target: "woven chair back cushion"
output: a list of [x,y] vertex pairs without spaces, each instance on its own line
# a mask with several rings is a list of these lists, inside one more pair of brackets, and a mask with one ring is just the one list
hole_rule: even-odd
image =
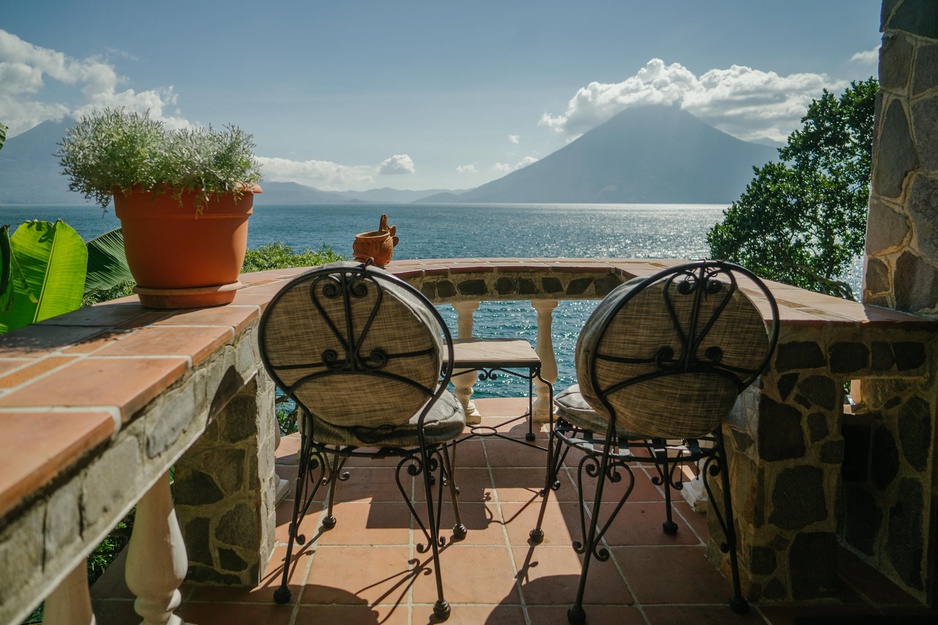
[[324,355],[332,351],[340,361],[349,357],[343,344],[330,327],[327,318],[333,323],[341,336],[359,337],[375,307],[378,289],[368,280],[366,297],[351,299],[351,334],[346,321],[343,297],[329,298],[322,294],[326,281],[321,281],[316,288],[318,299],[327,314],[322,315],[311,302],[309,283],[302,283],[275,302],[276,310],[269,311],[264,340],[268,360],[285,386],[314,417],[340,427],[398,425],[407,422],[428,400],[439,384],[444,340],[438,324],[425,303],[403,287],[392,282],[381,281],[382,299],[371,324],[358,349],[359,359],[366,360],[373,354],[384,353],[389,357],[383,366],[370,370],[329,372],[323,364]]
[[[699,367],[676,371],[630,384],[611,392],[612,387],[626,381],[663,371],[653,360],[663,347],[671,348],[675,358],[680,358],[684,349],[664,299],[664,289],[668,288],[679,325],[687,335],[695,296],[678,294],[679,277],[674,282],[658,281],[637,292],[617,313],[614,308],[642,281],[637,279],[618,286],[599,304],[584,326],[577,343],[576,364],[580,389],[584,398],[608,424],[609,412],[600,400],[603,395],[616,413],[616,428],[643,433],[646,437],[693,438],[711,433],[731,410],[741,390],[739,383],[760,367],[770,346],[762,314],[741,290],[736,289],[722,312],[717,311],[727,292],[725,288],[715,295],[706,295],[701,304],[699,323],[705,325],[718,313],[716,320],[695,351],[697,361],[709,361],[708,350],[716,346],[722,353],[720,360],[724,373]],[[595,354],[611,357],[645,360],[640,363],[624,363],[592,358]],[[743,371],[736,376],[725,374],[726,369]],[[591,360],[596,368],[592,377],[589,370]]]

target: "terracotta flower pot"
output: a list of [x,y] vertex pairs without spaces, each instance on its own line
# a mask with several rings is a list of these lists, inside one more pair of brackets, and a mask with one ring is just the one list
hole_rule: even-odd
[[246,251],[249,217],[253,210],[253,195],[262,191],[255,184],[236,200],[232,194],[210,197],[199,212],[196,207],[196,192],[183,192],[181,200],[170,191],[155,193],[136,188],[130,194],[118,190],[114,195],[115,213],[121,221],[128,265],[137,285],[135,290],[144,306],[156,308],[184,308],[230,304],[240,284],[238,280]]

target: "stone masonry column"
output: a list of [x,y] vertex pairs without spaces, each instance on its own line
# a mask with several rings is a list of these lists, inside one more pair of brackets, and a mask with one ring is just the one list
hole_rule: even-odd
[[[911,477],[925,470],[931,444],[927,387],[932,387],[937,338],[929,331],[890,326],[861,331],[848,325],[819,325],[784,328],[775,357],[758,388],[750,388],[740,399],[724,427],[739,540],[739,557],[743,589],[748,598],[775,601],[810,600],[833,596],[837,589],[838,535],[849,537],[860,554],[879,549],[897,564],[896,569],[915,574],[919,567],[923,518],[920,498],[922,490]],[[867,393],[865,414],[844,415],[844,386],[855,379],[871,384],[876,393]],[[728,575],[728,563],[718,547],[722,534],[712,515],[708,515],[710,538],[708,557]],[[874,503],[877,496],[892,503],[882,509]],[[714,505],[722,505],[719,489],[714,490]]]
[[[782,601],[815,599],[833,595],[836,587],[836,507],[843,442],[837,426],[842,398],[835,370],[842,365],[826,356],[827,340],[821,329],[813,329],[780,337],[779,349],[768,371],[761,379],[761,388],[752,387],[742,395],[724,429],[730,465],[730,478],[738,538],[738,551],[743,590],[748,599]],[[708,515],[710,538],[708,557],[729,577],[728,559],[718,549],[724,536],[712,513]],[[722,507],[722,493],[715,487],[713,505]]]
[[189,580],[206,583],[249,587],[257,585],[263,575],[273,548],[275,521],[276,491],[279,480],[274,470],[274,450],[276,443],[274,408],[274,385],[264,369],[259,369],[256,376],[218,413],[203,435],[178,462],[175,469],[174,494],[177,512],[189,555]]
[[[881,19],[883,38],[879,68],[880,92],[877,102],[863,292],[863,302],[933,317],[938,313],[938,14],[934,3],[923,0],[884,0]],[[876,529],[881,531],[869,546],[855,540],[853,546],[862,557],[928,603],[933,601],[938,573],[936,547],[928,542],[938,509],[934,472],[936,396],[934,374],[916,388],[915,399],[898,418],[889,418],[880,410],[873,410],[875,432],[880,442],[871,452],[874,459],[898,451],[899,464],[887,483],[854,488],[846,505],[860,507],[879,520]],[[894,395],[891,381],[866,380],[861,387],[862,398]],[[917,449],[924,437],[925,456]]]

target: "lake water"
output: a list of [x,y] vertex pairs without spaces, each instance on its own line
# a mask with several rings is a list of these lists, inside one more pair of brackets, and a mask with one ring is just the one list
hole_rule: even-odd
[[[355,233],[377,229],[380,215],[387,212],[391,224],[397,226],[401,241],[395,252],[395,258],[532,256],[539,257],[672,257],[699,258],[707,255],[706,231],[721,218],[723,205],[592,205],[570,204],[492,205],[404,205],[269,206],[256,206],[249,227],[249,248],[273,242],[284,242],[298,251],[329,246],[341,254],[351,255],[351,243]],[[15,226],[27,219],[54,220],[59,217],[76,229],[86,240],[120,225],[112,210],[104,211],[98,207],[18,206],[0,206],[0,223]]]
[[[338,253],[350,257],[353,234],[377,229],[381,213],[388,213],[390,225],[396,225],[400,240],[394,258],[515,257],[707,258],[706,234],[721,218],[725,205],[599,205],[565,204],[459,205],[366,204],[325,206],[256,206],[249,227],[249,248],[282,241],[298,251],[329,246]],[[88,240],[120,225],[112,211],[103,212],[99,207],[0,206],[0,224],[15,226],[27,219],[64,220]],[[508,336],[536,340],[536,314],[529,302],[484,302],[475,315],[475,335],[482,337]],[[554,313],[553,340],[558,362],[558,389],[575,382],[573,355],[577,336],[596,301],[561,301]],[[518,394],[527,383],[504,375],[499,380],[477,383],[477,396]],[[455,333],[455,314],[450,305],[440,308]],[[859,269],[855,269],[851,282],[859,284]]]

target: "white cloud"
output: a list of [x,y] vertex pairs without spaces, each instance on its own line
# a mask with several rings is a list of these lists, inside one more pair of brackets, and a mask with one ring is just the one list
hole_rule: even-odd
[[345,166],[333,162],[316,160],[298,161],[280,158],[264,157],[257,157],[261,165],[265,180],[276,182],[295,182],[329,191],[344,190],[374,183],[374,177],[377,168],[373,166]]
[[513,144],[519,144],[520,142],[520,135],[514,134],[509,134],[508,137],[509,141]]
[[163,119],[172,127],[189,126],[188,122],[181,117],[164,114],[164,108],[175,105],[177,98],[171,87],[137,92],[132,89],[117,90],[128,81],[117,73],[113,66],[100,58],[75,59],[56,51],[31,44],[0,28],[0,107],[11,136],[21,133],[44,121],[51,120],[58,121],[68,116],[77,117],[94,109],[120,106],[140,112],[148,110],[155,117]]
[[383,160],[378,167],[378,173],[382,175],[391,175],[414,174],[416,171],[415,166],[410,156],[406,154],[399,154]]
[[459,174],[472,174],[477,173],[477,168],[475,164],[468,164],[466,165],[460,165],[456,167],[456,172]]
[[294,182],[328,191],[339,191],[354,188],[366,188],[375,183],[376,177],[380,175],[411,174],[416,172],[412,159],[406,154],[392,156],[377,165],[344,165],[329,161],[315,160],[300,161],[271,157],[257,157],[262,167],[264,180],[275,182]]
[[622,82],[613,84],[594,82],[580,89],[568,103],[566,111],[559,115],[544,114],[540,123],[567,135],[571,140],[602,123],[626,108],[648,104],[677,105],[717,128],[744,140],[768,139],[782,143],[792,131],[799,126],[808,104],[825,89],[836,91],[844,87],[845,83],[833,81],[823,74],[801,73],[784,76],[733,64],[729,69],[712,69],[699,76],[677,63],[666,65],[661,59],[653,58],[634,75]]
[[852,55],[850,61],[873,66],[877,64],[879,59],[880,45],[878,45],[870,50],[858,52]]

